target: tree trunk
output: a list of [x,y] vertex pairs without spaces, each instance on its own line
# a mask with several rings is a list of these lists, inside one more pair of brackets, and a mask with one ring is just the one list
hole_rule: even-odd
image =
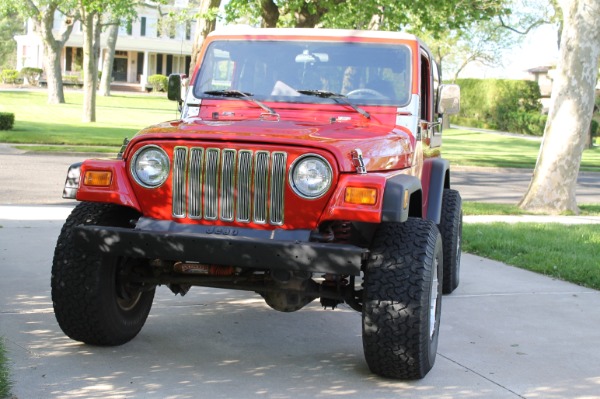
[[112,79],[112,74],[116,45],[118,37],[119,22],[116,21],[108,26],[107,33],[107,51],[103,61],[102,74],[99,91],[101,96],[110,96],[110,87]]
[[566,0],[561,3],[563,14],[563,28],[558,66],[552,92],[552,103],[535,169],[528,190],[520,204],[520,208],[555,213],[569,212],[578,213],[576,198],[576,184],[586,137],[590,125],[594,102],[594,88],[596,84],[598,69],[598,59],[600,55],[600,26],[597,22],[597,18],[600,13],[600,6],[597,0]]
[[87,13],[82,19],[84,44],[83,45],[83,87],[84,91],[83,108],[83,113],[82,122],[96,122],[95,110],[98,63],[98,58],[99,38],[96,42],[96,37],[99,37],[100,24],[99,19],[99,15],[95,12],[91,13]]
[[209,19],[205,17],[212,8],[219,8],[222,0],[200,0],[199,11],[200,18],[197,19],[194,44],[193,44],[190,69],[187,75],[192,76],[196,66],[199,61],[199,54],[203,43],[208,34],[214,30],[216,26],[216,17]]
[[261,13],[263,21],[263,27],[268,28],[275,28],[279,19],[280,15],[279,9],[277,5],[275,4],[273,0],[260,0],[261,9]]
[[60,50],[58,50],[51,43],[44,43],[44,67],[46,76],[48,95],[48,104],[58,104],[65,103],[60,60]]
[[64,24],[59,35],[59,39],[55,38],[52,30],[54,25],[54,17],[57,7],[57,3],[50,3],[46,8],[36,14],[32,20],[36,28],[35,30],[42,41],[44,50],[44,67],[47,81],[48,99],[48,103],[53,104],[65,103],[60,60],[60,56],[65,43],[70,35],[73,27],[72,21],[68,24]]

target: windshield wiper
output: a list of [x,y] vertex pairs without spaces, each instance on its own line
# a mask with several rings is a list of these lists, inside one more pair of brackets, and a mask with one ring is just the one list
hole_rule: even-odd
[[341,94],[327,91],[317,90],[296,90],[298,92],[305,95],[321,97],[322,98],[330,98],[339,103],[345,104],[349,106],[362,115],[368,119],[370,119],[370,114],[366,111],[347,100],[346,96]]
[[271,115],[279,117],[278,113],[270,107],[256,99],[252,97],[252,93],[248,93],[237,90],[212,90],[210,91],[206,91],[202,94],[213,96],[218,96],[234,98],[242,98],[253,102]]

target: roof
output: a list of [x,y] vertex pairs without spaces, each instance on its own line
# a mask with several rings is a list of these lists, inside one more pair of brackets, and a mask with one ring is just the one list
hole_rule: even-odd
[[233,36],[238,37],[241,35],[253,36],[288,37],[292,36],[305,37],[331,37],[335,38],[348,37],[380,39],[420,41],[415,35],[402,32],[380,31],[358,30],[334,29],[306,28],[255,28],[248,25],[233,25],[220,28],[210,33],[208,37],[217,36]]

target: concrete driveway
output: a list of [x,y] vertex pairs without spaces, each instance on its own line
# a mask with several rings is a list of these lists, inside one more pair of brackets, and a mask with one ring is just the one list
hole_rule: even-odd
[[50,296],[50,267],[55,241],[69,208],[56,206],[38,207],[0,206],[0,265],[3,275],[0,285],[0,336],[4,336],[11,361],[15,396],[20,398],[369,398],[600,398],[600,292],[566,283],[474,256],[463,255],[461,286],[452,295],[444,297],[441,334],[436,365],[424,380],[409,382],[385,380],[370,374],[363,359],[360,314],[346,308],[324,311],[316,303],[292,315],[279,313],[268,308],[257,295],[250,293],[194,288],[183,298],[173,296],[167,288],[159,288],[149,319],[138,337],[124,346],[105,348],[88,346],[72,341],[62,334],[54,318]]

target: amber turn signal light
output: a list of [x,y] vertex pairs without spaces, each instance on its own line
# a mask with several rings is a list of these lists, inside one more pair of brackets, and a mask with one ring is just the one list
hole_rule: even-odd
[[86,171],[84,177],[84,185],[91,186],[97,186],[106,187],[110,185],[112,177],[112,171]]
[[368,205],[374,205],[377,200],[377,190],[373,188],[365,188],[351,187],[347,187],[345,193],[345,202],[353,204]]

